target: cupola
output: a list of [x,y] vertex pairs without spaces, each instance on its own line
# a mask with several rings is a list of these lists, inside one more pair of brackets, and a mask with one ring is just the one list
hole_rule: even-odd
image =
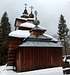
[[32,36],[39,37],[37,36],[43,35],[43,34],[46,30],[42,28],[41,29],[38,25],[40,24],[40,22],[37,18],[37,11],[35,11],[35,18],[34,23],[35,27],[31,29],[33,30],[30,31]]
[[34,18],[34,15],[32,11],[33,7],[34,6],[29,7],[31,8],[31,11],[29,15],[29,18]]
[[27,8],[27,4],[25,2],[25,8],[22,16],[20,17],[23,18],[29,18]]

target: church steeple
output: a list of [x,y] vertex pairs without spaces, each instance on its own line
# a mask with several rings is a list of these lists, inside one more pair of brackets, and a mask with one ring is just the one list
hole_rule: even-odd
[[24,18],[28,18],[28,13],[27,8],[27,4],[25,2],[25,8],[22,16],[20,17]]
[[32,11],[33,7],[34,6],[29,7],[31,8],[31,13],[29,14],[29,18],[34,18],[34,15]]
[[25,8],[23,14],[28,14],[27,9],[27,4],[25,2]]

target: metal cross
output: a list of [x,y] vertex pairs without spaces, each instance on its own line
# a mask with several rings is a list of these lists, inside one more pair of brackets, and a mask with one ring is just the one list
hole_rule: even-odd
[[31,8],[31,12],[33,8],[33,7],[34,6],[29,7]]
[[35,17],[37,17],[38,12],[35,10]]
[[23,4],[25,5],[25,8],[27,8],[27,3]]

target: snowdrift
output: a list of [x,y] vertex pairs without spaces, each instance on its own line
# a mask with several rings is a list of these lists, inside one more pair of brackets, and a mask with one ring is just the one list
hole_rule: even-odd
[[[3,66],[3,70],[1,65],[0,70],[0,75],[63,75],[63,68],[62,67],[58,67],[46,69],[37,70],[33,71],[23,72],[18,72],[20,73],[15,72],[12,70],[10,70],[10,67],[5,65],[7,67],[4,68]],[[8,67],[9,67],[9,68],[8,69]],[[1,69],[2,69],[2,70],[1,71]]]

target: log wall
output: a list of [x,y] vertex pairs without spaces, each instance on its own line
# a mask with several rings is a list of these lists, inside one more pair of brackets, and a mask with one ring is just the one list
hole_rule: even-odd
[[15,53],[17,54],[16,57],[16,67],[17,71],[25,71],[39,69],[50,67],[61,66],[63,62],[62,61],[62,48],[50,48],[52,47],[47,48],[46,46],[46,48],[40,47],[41,48],[36,47],[38,48],[32,47],[28,48],[18,48],[17,52]]

